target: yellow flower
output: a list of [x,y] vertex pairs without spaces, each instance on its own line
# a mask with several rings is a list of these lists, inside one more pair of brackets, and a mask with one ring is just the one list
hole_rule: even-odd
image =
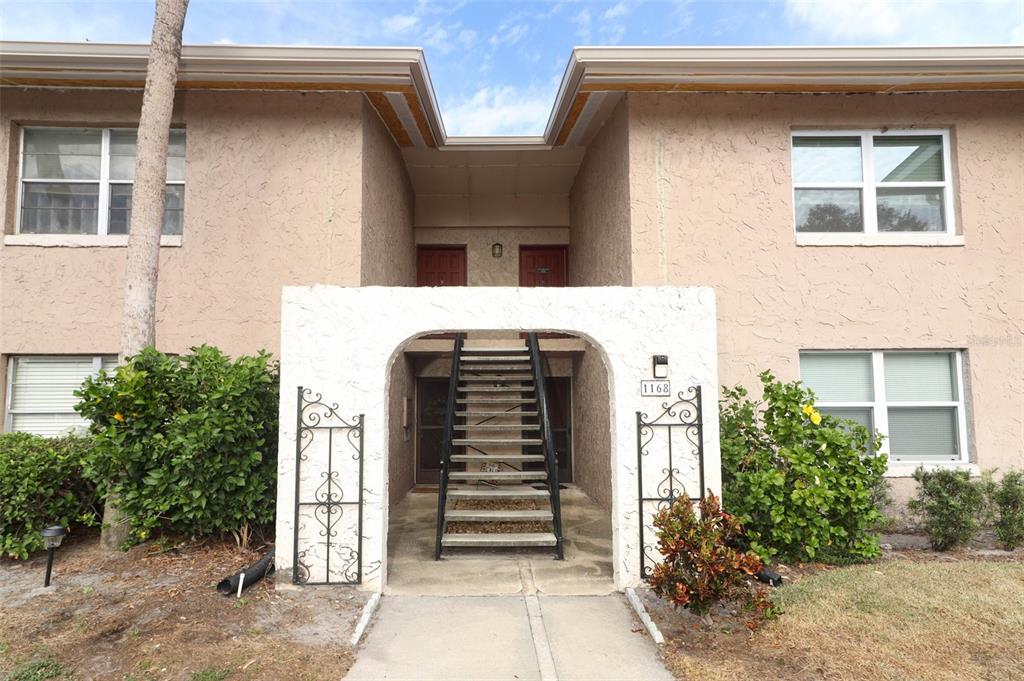
[[814,410],[810,417],[811,422],[815,425],[819,425],[822,419],[820,413]]
[[113,416],[114,419],[120,422],[124,422],[126,420],[125,419],[124,415],[120,412],[116,412]]
[[809,416],[815,411],[812,405],[808,404],[803,407],[802,411],[804,415]]

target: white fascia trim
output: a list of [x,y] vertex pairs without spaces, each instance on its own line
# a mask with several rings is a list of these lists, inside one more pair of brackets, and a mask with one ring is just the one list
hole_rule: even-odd
[[830,246],[865,246],[869,247],[886,246],[939,247],[960,247],[965,246],[965,240],[963,235],[937,233],[933,234],[915,233],[878,233],[874,234],[854,233],[796,233],[796,245],[813,247]]
[[[688,83],[797,84],[812,92],[826,84],[885,84],[904,87],[918,84],[1008,82],[1024,86],[1024,46],[902,47],[577,47],[572,51],[542,137],[548,145],[552,144],[583,84]],[[184,81],[335,83],[412,85],[421,101],[438,146],[472,146],[475,142],[453,143],[447,138],[422,48],[401,47],[324,47],[300,46],[184,45],[178,79]],[[0,45],[0,76],[66,80],[144,80],[149,45],[133,44],[2,41]],[[499,146],[489,139],[484,146]]]
[[917,468],[922,467],[927,471],[938,470],[953,470],[966,471],[973,477],[981,476],[981,467],[977,463],[957,462],[930,462],[926,463],[900,462],[894,462],[890,461],[884,477],[891,478],[908,478],[912,477]]
[[[128,242],[128,235],[57,234],[8,234],[3,237],[3,246],[60,247],[80,248],[85,247],[126,247]],[[161,235],[160,242],[160,247],[182,247],[183,240],[182,235]]]

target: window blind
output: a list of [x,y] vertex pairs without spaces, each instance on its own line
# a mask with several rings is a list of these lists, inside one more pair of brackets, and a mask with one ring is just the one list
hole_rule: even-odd
[[937,407],[933,408],[889,408],[888,413],[890,457],[896,460],[910,459],[916,461],[956,461],[959,457],[957,446],[956,408],[951,407]]
[[954,376],[953,355],[947,352],[925,353],[904,353],[884,353],[884,363],[886,394],[887,401],[891,402],[906,401],[929,402],[957,400]]
[[873,392],[871,357],[870,353],[803,353],[800,357],[801,376],[804,384],[813,390],[820,401],[833,402],[873,402]]

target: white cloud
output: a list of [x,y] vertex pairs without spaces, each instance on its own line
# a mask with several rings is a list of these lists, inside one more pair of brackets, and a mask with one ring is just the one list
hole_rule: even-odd
[[392,34],[399,34],[406,33],[417,27],[420,21],[419,17],[414,14],[398,14],[381,19],[381,28],[387,33]]
[[1012,42],[1016,33],[1024,32],[1024,7],[1019,0],[989,0],[985,2],[922,0],[786,0],[785,14],[792,24],[801,25],[809,30],[803,42],[822,42],[826,41],[915,44],[948,44]]
[[603,16],[605,20],[611,20],[624,17],[630,12],[630,9],[626,2],[619,2],[604,12]]
[[577,25],[576,36],[584,44],[592,42],[591,22],[592,20],[589,8],[585,8],[572,17],[572,22]]
[[493,135],[536,135],[543,134],[553,100],[553,93],[537,86],[519,87],[507,85],[496,87],[483,87],[465,98],[448,102],[443,108],[443,117],[448,134],[454,136],[472,135],[476,136]]
[[463,48],[468,49],[472,47],[475,43],[478,35],[476,31],[471,29],[462,29],[457,36],[457,40]]
[[499,27],[497,32],[491,36],[489,41],[492,47],[496,48],[503,45],[511,46],[520,41],[529,31],[529,26],[524,23],[519,23],[511,24],[503,22]]

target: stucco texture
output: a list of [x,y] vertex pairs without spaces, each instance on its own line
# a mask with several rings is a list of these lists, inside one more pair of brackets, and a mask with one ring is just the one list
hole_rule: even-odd
[[[672,373],[677,391],[696,384],[708,395],[718,385],[715,344],[715,298],[710,289],[599,287],[590,288],[434,287],[407,288],[314,286],[285,288],[282,303],[281,403],[278,470],[277,568],[285,574],[291,569],[294,514],[297,386],[305,386],[337,406],[340,414],[365,414],[365,430],[360,441],[364,465],[363,548],[364,588],[381,590],[386,578],[388,516],[391,494],[390,437],[395,419],[401,418],[386,390],[396,362],[402,362],[405,342],[421,333],[438,329],[513,330],[524,328],[577,333],[591,341],[606,368],[609,419],[592,427],[606,429],[610,448],[610,475],[615,581],[618,588],[639,584],[639,515],[637,507],[637,411],[656,413],[664,398],[640,397],[638,380],[649,377],[651,354],[665,354],[678,359]],[[720,490],[717,402],[707,399],[702,405],[704,481],[717,494]],[[326,465],[326,456],[307,458],[299,488],[312,489]],[[326,563],[321,544],[310,539],[308,558],[322,574]],[[644,473],[658,476],[668,464],[653,454]],[[338,361],[338,348],[361,346],[368,336],[376,341]],[[313,523],[299,523],[300,536],[309,538]],[[379,311],[386,306],[394,313],[385,317]],[[672,465],[683,469],[677,453]]]
[[400,151],[374,109],[365,100],[362,107],[362,227],[361,250],[361,285],[411,286],[416,284],[416,257],[413,232],[413,192]]
[[[173,121],[187,129],[185,210],[182,247],[162,247],[157,313],[158,347],[177,352],[199,343],[212,343],[233,354],[278,349],[281,287],[289,284],[324,283],[358,286],[361,282],[361,242],[364,230],[361,172],[369,171],[389,186],[401,185],[390,138],[382,138],[365,109],[363,96],[355,93],[240,92],[179,91]],[[125,248],[54,248],[0,245],[0,353],[117,353]],[[137,120],[141,95],[130,92],[80,90],[73,92],[4,88],[0,141],[0,169],[7,181],[0,190],[0,209],[6,234],[14,230],[18,124],[67,124],[132,127]],[[394,277],[410,278],[412,240],[409,213],[412,201],[407,197],[384,209],[372,200],[366,203],[374,225],[408,233],[404,269],[396,267]],[[397,238],[380,238],[374,230],[366,250],[377,259]],[[364,126],[373,129],[364,142]]]
[[570,251],[570,283],[575,286],[589,286],[630,285],[632,281],[630,245],[630,194],[631,176],[629,146],[630,135],[627,102],[623,99],[590,145],[579,170],[570,194],[570,236],[573,247]]
[[[1024,92],[877,95],[630,94],[628,103],[633,285],[713,286],[718,300],[718,343],[722,383],[755,385],[757,372],[770,368],[782,379],[798,379],[800,349],[965,349],[971,458],[983,468],[1024,466],[1024,292],[1022,218],[1024,206]],[[951,127],[957,219],[966,245],[957,247],[799,247],[794,243],[790,137],[793,128]],[[908,488],[904,482],[896,494],[905,496]]]
[[573,475],[575,483],[604,509],[611,510],[612,502],[610,447],[609,431],[606,425],[610,420],[607,370],[598,350],[589,345],[585,352],[574,357],[573,366],[574,377],[573,388],[574,397],[572,430],[573,440]]

